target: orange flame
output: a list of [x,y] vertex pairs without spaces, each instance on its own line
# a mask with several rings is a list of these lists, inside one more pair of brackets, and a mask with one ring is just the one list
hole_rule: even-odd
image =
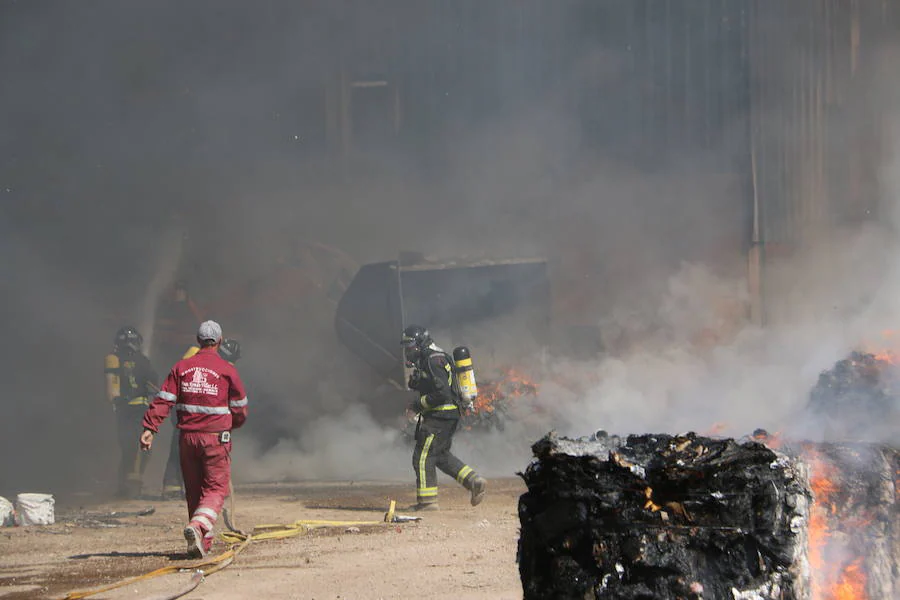
[[723,432],[728,428],[728,424],[721,422],[717,422],[712,424],[708,431],[704,434],[711,437],[719,435]]
[[527,395],[532,395],[538,392],[538,386],[529,380],[525,375],[515,368],[507,368],[502,371],[502,376],[498,379],[479,384],[478,393],[473,403],[475,413],[490,413],[495,411],[499,402],[507,401]]
[[897,353],[898,340],[896,339],[899,332],[894,330],[886,330],[881,333],[883,340],[878,345],[869,343],[863,344],[864,351],[873,355],[876,360],[893,365],[900,365],[900,357]]
[[[859,519],[851,520],[838,515],[839,507],[835,496],[840,490],[838,469],[811,445],[803,445],[803,455],[810,468],[810,484],[815,497],[811,507],[808,534],[809,561],[812,573],[811,582],[811,599],[816,600],[868,600],[866,589],[867,580],[861,557],[848,564],[834,564],[829,555],[833,542],[832,533],[836,528],[846,531],[867,525],[868,521]],[[782,444],[781,434],[770,434],[763,430],[758,430],[750,437],[774,450]]]
[[862,559],[857,559],[846,567],[840,576],[832,595],[835,600],[855,600],[867,598],[867,594],[865,588],[866,579],[862,569]]
[[874,357],[877,361],[884,362],[893,365],[898,365],[898,356],[893,350],[889,349],[883,349],[881,350],[869,352],[874,355]]
[[838,508],[834,495],[839,491],[836,468],[813,449],[807,446],[804,447],[806,458],[811,470],[810,484],[815,495],[814,502],[810,510],[809,535],[809,559],[812,570],[811,590],[813,600],[867,600],[866,584],[867,580],[863,567],[861,557],[846,565],[836,565],[826,558],[832,539],[832,532],[839,523],[837,515]]
[[783,443],[782,437],[780,432],[770,433],[763,430],[759,430],[752,435],[753,439],[771,449],[775,450],[781,447]]

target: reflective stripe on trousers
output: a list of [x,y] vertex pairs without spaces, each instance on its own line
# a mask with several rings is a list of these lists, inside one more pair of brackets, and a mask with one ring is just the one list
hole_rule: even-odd
[[452,439],[458,424],[458,419],[450,418],[430,417],[426,415],[420,417],[415,436],[416,442],[412,463],[416,476],[417,497],[420,503],[436,502],[438,493],[437,474],[438,469],[451,477],[464,480],[472,474],[471,469],[466,473],[467,466],[451,453]]
[[427,487],[426,462],[428,459],[428,454],[435,436],[433,434],[428,436],[424,443],[422,450],[419,456],[418,464],[417,485],[417,498],[428,498],[437,496],[437,486]]

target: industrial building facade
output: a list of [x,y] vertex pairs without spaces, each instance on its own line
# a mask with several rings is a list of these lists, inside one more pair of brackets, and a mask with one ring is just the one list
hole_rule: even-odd
[[613,0],[387,2],[377,13],[364,3],[346,2],[329,15],[334,45],[321,85],[307,97],[321,105],[324,126],[319,129],[320,146],[340,156],[389,148],[440,165],[441,139],[459,123],[476,126],[535,105],[548,106],[578,123],[580,151],[616,157],[649,172],[683,168],[682,156],[706,156],[702,177],[724,175],[736,182],[730,189],[741,198],[741,249],[751,257],[751,287],[761,287],[761,265],[827,236],[837,227],[879,217],[878,172],[886,152],[885,62],[897,32],[897,6],[885,0],[802,0],[788,3],[768,0]]

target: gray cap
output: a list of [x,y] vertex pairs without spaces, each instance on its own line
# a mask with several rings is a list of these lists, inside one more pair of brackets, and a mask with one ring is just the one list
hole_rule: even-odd
[[216,321],[209,320],[202,323],[199,328],[197,334],[198,340],[202,341],[206,340],[219,341],[222,337],[222,328]]

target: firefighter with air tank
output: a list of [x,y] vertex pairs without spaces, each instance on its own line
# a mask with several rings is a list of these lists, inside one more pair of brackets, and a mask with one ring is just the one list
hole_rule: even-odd
[[116,416],[118,440],[121,455],[119,465],[117,495],[124,498],[138,498],[142,490],[143,475],[151,455],[139,452],[135,439],[142,430],[141,422],[145,411],[158,390],[156,383],[158,377],[147,356],[142,353],[143,337],[133,326],[124,326],[115,334],[113,351],[105,359],[106,396]]
[[453,359],[434,343],[427,329],[418,325],[410,325],[404,329],[401,344],[403,349],[406,366],[413,369],[408,381],[408,387],[419,395],[408,407],[418,415],[413,462],[417,485],[416,489],[417,501],[412,508],[416,510],[438,510],[437,468],[452,477],[469,491],[471,506],[476,506],[484,499],[487,481],[451,453],[452,439],[458,427],[462,412],[470,409],[476,393],[471,357],[466,347],[455,348]]

